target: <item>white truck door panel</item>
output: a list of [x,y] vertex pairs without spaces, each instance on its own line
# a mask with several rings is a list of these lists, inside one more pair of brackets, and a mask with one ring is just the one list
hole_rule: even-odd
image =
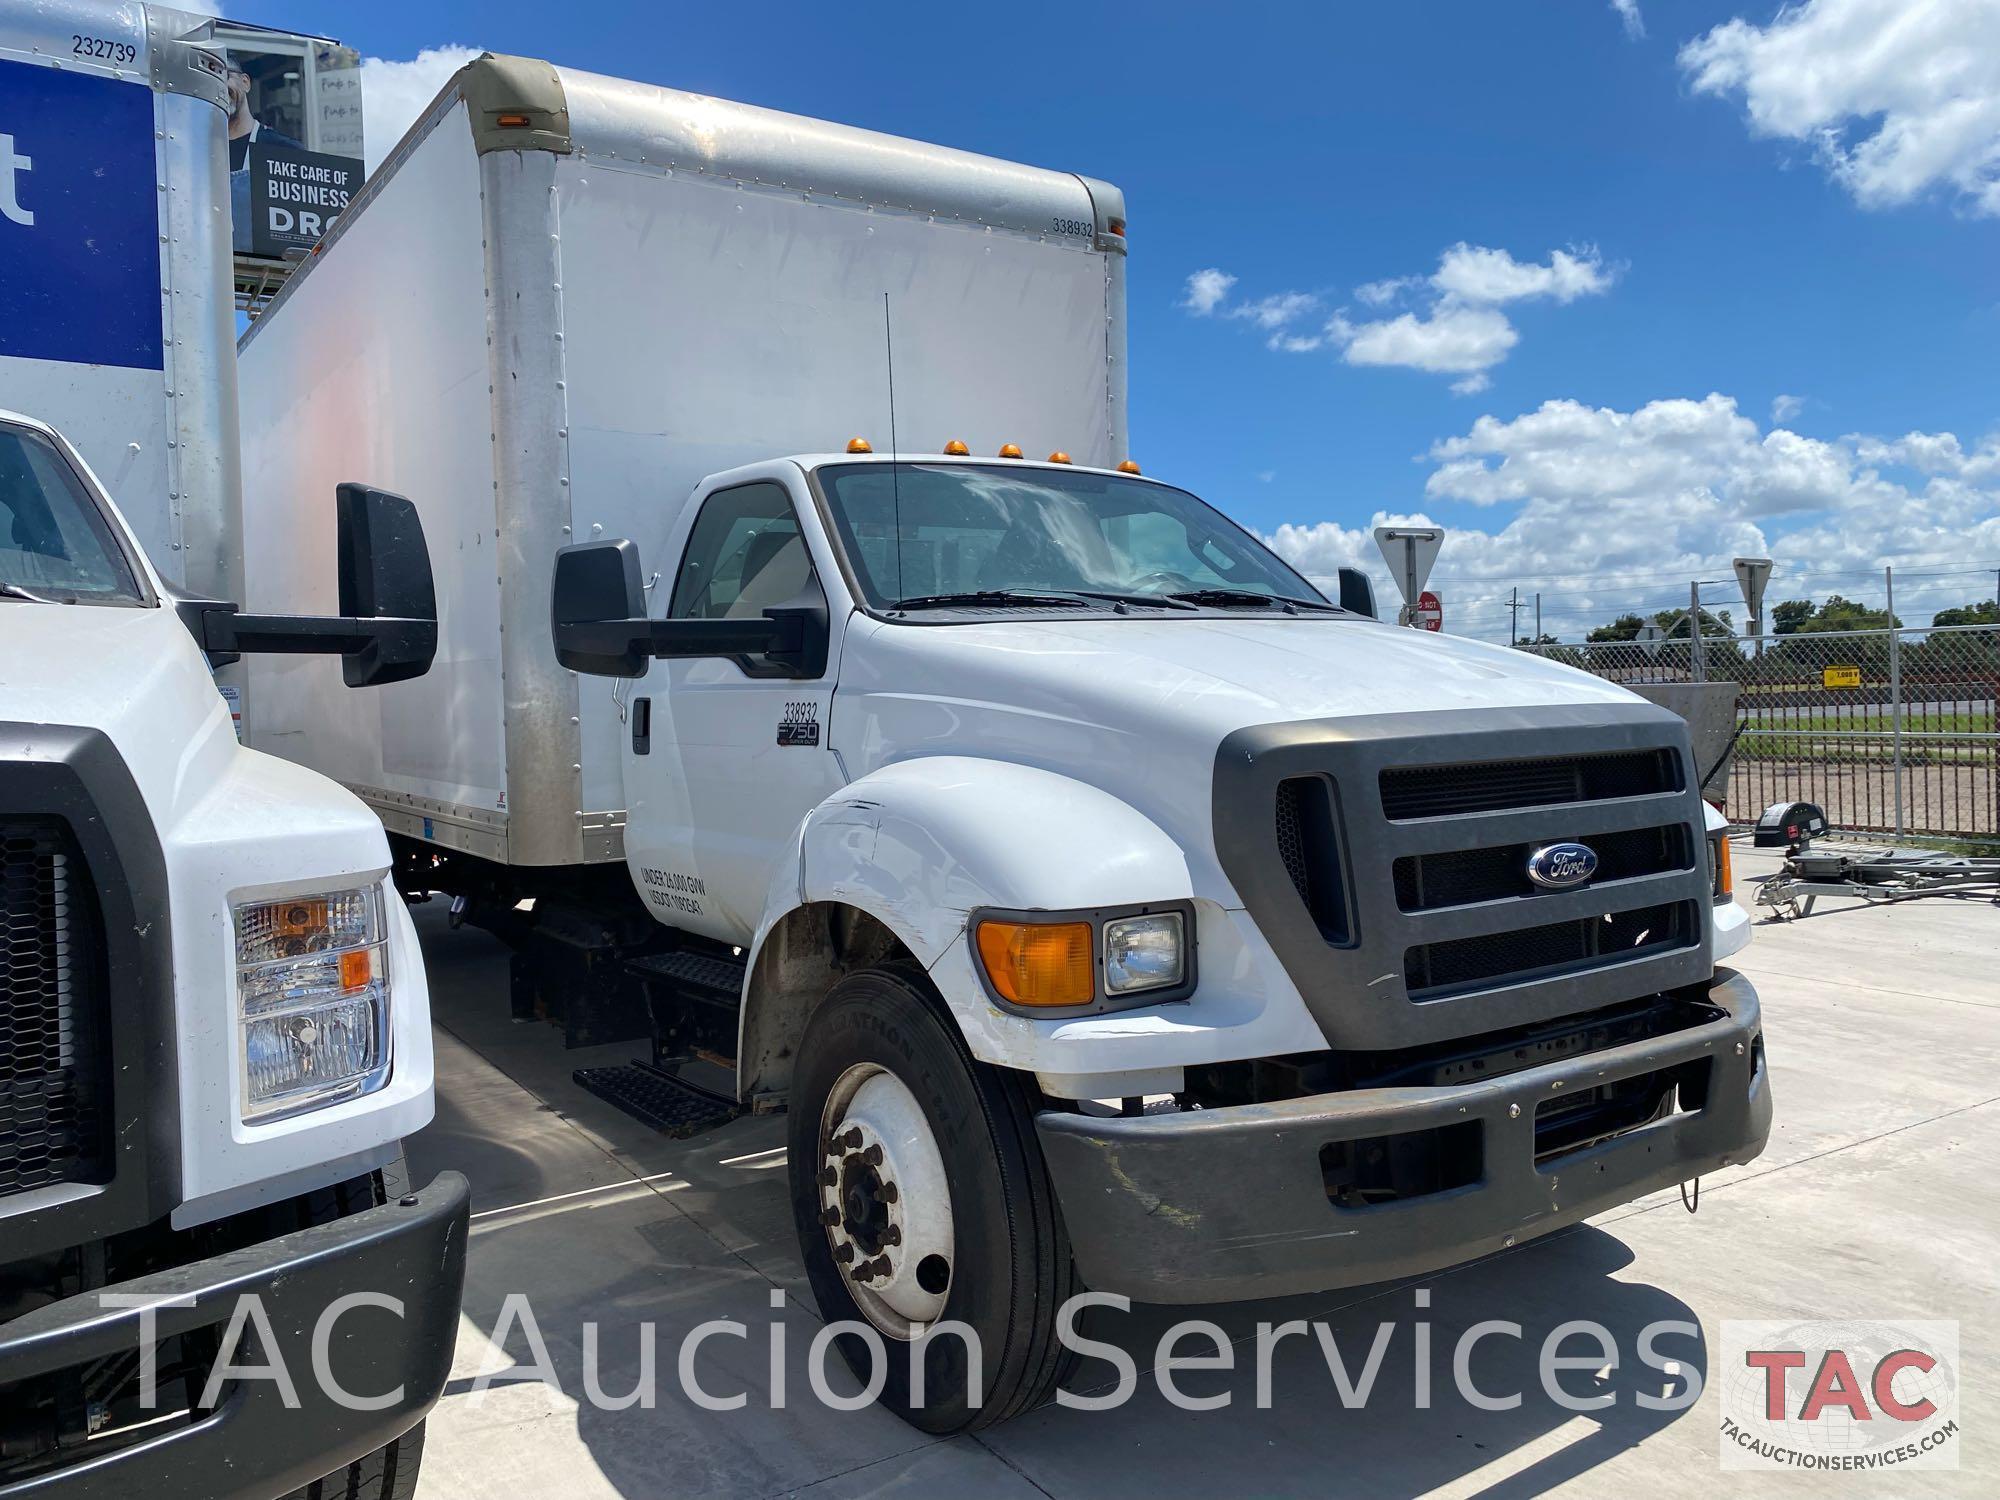
[[[826,729],[835,677],[838,639],[830,645],[828,668],[817,681],[761,673],[758,663],[727,659],[667,660],[631,686],[623,755],[629,809],[625,851],[635,884],[661,921],[726,941],[747,944],[759,924],[775,861],[788,856],[792,834],[807,812],[844,784]],[[669,618],[750,618],[807,590],[825,591],[791,493],[776,480],[759,480],[718,490],[703,499],[657,595]]]

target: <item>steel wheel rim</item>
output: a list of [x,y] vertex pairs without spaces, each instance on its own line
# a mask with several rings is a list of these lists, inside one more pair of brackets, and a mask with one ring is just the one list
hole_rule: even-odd
[[910,1341],[943,1315],[955,1269],[955,1242],[948,1180],[934,1134],[918,1100],[895,1074],[875,1063],[858,1063],[843,1071],[827,1097],[819,1130],[818,1198],[820,1219],[836,1269],[867,1321],[887,1337]]

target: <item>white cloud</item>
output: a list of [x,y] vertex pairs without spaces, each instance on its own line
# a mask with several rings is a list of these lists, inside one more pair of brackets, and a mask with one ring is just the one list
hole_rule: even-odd
[[396,146],[454,73],[481,54],[479,48],[450,44],[421,50],[413,60],[392,60],[375,57],[364,58],[361,66],[366,170],[372,174]]
[[1494,309],[1444,302],[1426,316],[1405,313],[1388,320],[1351,325],[1341,321],[1330,330],[1349,364],[1402,366],[1435,372],[1465,375],[1484,371],[1503,360],[1519,338],[1506,316]]
[[[1449,628],[1505,639],[1509,589],[1544,593],[1545,629],[1571,639],[1629,609],[1647,613],[1685,602],[1689,580],[1725,580],[1703,593],[1713,606],[1732,605],[1731,557],[1768,554],[1778,561],[1771,598],[1822,597],[1829,591],[1880,599],[1880,565],[1896,562],[1898,613],[1911,620],[1992,592],[1991,561],[2000,559],[2000,434],[1969,445],[1950,433],[1911,432],[1893,440],[1857,435],[1826,443],[1777,426],[1763,430],[1723,394],[1703,398],[1658,400],[1628,412],[1556,399],[1510,420],[1488,415],[1430,449],[1423,499],[1431,506],[1469,503],[1495,513],[1492,526],[1452,525],[1437,574]],[[1369,566],[1388,587],[1367,528],[1320,522],[1280,526],[1271,538],[1277,549],[1313,576],[1327,577],[1343,564]],[[1383,513],[1369,523],[1428,524],[1423,514]]]
[[1975,214],[2000,216],[2000,2],[1983,0],[1809,0],[1781,8],[1765,26],[1736,18],[1685,44],[1678,58],[1697,92],[1742,96],[1752,133],[1807,144],[1831,175],[1865,208],[1903,205],[1935,190],[1950,190]]
[[1230,307],[1225,315],[1235,318],[1248,319],[1267,331],[1278,330],[1317,310],[1320,300],[1313,294],[1293,291],[1276,294]]
[[1806,404],[1805,397],[1788,394],[1780,394],[1773,398],[1771,406],[1771,419],[1774,424],[1780,424],[1791,421],[1802,412]]
[[1341,308],[1320,319],[1324,300],[1315,292],[1285,291],[1224,307],[1237,278],[1212,267],[1189,275],[1181,306],[1199,316],[1215,314],[1251,322],[1266,332],[1268,348],[1297,354],[1336,349],[1346,363],[1359,366],[1395,366],[1458,376],[1451,389],[1470,395],[1490,386],[1490,369],[1505,359],[1520,337],[1501,305],[1544,298],[1562,304],[1607,291],[1618,274],[1592,246],[1553,251],[1546,263],[1517,261],[1508,251],[1460,242],[1443,252],[1435,273],[1388,278],[1356,286],[1355,298],[1373,308],[1385,308],[1410,293],[1421,309],[1357,323]]
[[1413,284],[1417,278],[1407,277],[1398,277],[1369,282],[1356,287],[1353,292],[1358,300],[1369,306],[1384,306],[1395,300],[1407,287]]
[[1643,39],[1646,34],[1645,25],[1636,0],[1610,0],[1611,6],[1621,19],[1628,38],[1635,40]]
[[1212,267],[1196,271],[1187,277],[1181,306],[1200,316],[1210,315],[1225,299],[1237,280],[1236,276]]
[[1595,247],[1582,247],[1575,253],[1555,250],[1547,264],[1517,262],[1506,250],[1474,246],[1461,242],[1446,250],[1430,283],[1443,295],[1465,303],[1490,304],[1545,297],[1565,305],[1579,297],[1606,292],[1617,273],[1603,264]]

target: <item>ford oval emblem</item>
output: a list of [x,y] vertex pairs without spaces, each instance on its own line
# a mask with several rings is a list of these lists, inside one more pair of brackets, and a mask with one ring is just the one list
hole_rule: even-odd
[[1585,844],[1574,842],[1563,842],[1537,848],[1529,855],[1526,868],[1529,879],[1536,885],[1547,889],[1562,890],[1581,886],[1590,880],[1598,865],[1598,857],[1595,851]]

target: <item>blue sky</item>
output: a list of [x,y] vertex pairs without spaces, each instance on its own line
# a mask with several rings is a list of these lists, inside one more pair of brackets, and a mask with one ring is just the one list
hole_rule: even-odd
[[[1880,595],[1879,565],[1895,561],[1905,618],[1995,591],[2000,531],[2000,0],[1814,0],[1797,7],[1690,0],[1491,0],[1383,5],[760,5],[236,3],[231,16],[334,35],[373,58],[402,61],[447,44],[490,47],[1092,174],[1127,192],[1134,454],[1268,534],[1313,572],[1373,557],[1365,529],[1380,516],[1424,515],[1453,529],[1438,574],[1453,627],[1504,636],[1508,589],[1545,592],[1548,629],[1572,635],[1620,609],[1685,601],[1687,578],[1726,578],[1732,553],[1768,551],[1780,561],[1773,596]],[[382,93],[427,94],[443,64],[415,76],[378,71]]]

